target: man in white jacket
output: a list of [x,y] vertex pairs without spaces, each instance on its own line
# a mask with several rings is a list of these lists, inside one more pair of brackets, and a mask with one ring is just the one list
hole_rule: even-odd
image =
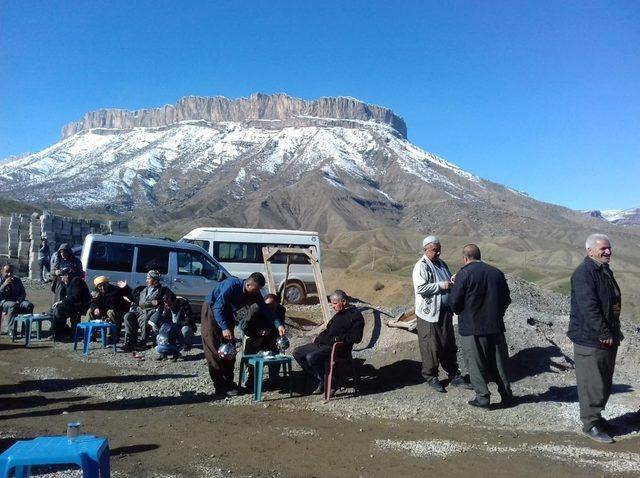
[[441,247],[439,239],[435,236],[429,236],[423,239],[423,256],[416,263],[413,270],[413,283],[415,295],[415,311],[417,318],[417,326],[418,342],[422,360],[422,374],[428,385],[439,392],[445,392],[445,388],[438,378],[438,371],[440,364],[448,375],[449,385],[470,388],[467,380],[461,376],[457,360],[457,349],[452,319],[453,314],[448,302],[448,296],[451,285],[451,274],[446,263],[440,259]]

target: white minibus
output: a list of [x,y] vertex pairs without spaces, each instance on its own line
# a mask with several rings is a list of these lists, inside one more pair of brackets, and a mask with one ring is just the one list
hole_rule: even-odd
[[[233,275],[240,278],[246,278],[253,272],[264,272],[264,265],[262,251],[263,246],[314,248],[320,261],[320,246],[318,232],[290,230],[201,227],[193,230],[184,236],[181,240],[201,247],[208,252]],[[285,292],[286,301],[295,304],[303,303],[308,294],[317,292],[312,268],[304,255],[295,255],[290,258],[289,278]],[[272,258],[272,269],[277,288],[280,293],[284,283],[286,271],[286,255],[277,255]]]

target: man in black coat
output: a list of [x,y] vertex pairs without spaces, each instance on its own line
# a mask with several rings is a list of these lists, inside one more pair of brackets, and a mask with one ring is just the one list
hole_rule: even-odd
[[95,292],[93,292],[88,314],[89,320],[102,320],[116,324],[116,329],[115,342],[119,342],[120,331],[122,327],[124,316],[131,306],[133,294],[126,281],[118,281],[116,285],[109,283],[109,278],[105,276],[99,276],[94,279]]
[[0,277],[0,313],[5,313],[7,321],[7,329],[9,336],[13,337],[17,332],[17,323],[14,319],[20,314],[29,314],[33,313],[34,305],[30,302],[26,300],[26,292],[23,283],[19,277],[14,276],[14,267],[10,264],[6,264],[2,269],[2,273]]
[[[60,279],[63,286],[61,290],[61,294],[59,298],[52,306],[54,340],[62,340],[68,336],[75,333],[76,326],[80,321],[82,315],[86,313],[89,307],[91,299],[91,295],[85,281],[79,277],[73,275],[74,271],[69,268],[64,268],[60,270]],[[70,319],[71,328],[69,332],[67,325],[67,319]]]
[[511,301],[509,288],[504,275],[500,270],[481,261],[481,253],[477,245],[469,244],[463,247],[463,267],[454,277],[454,282],[449,299],[452,310],[459,315],[459,330],[465,360],[469,371],[471,384],[476,393],[476,398],[467,402],[472,406],[488,409],[490,404],[490,393],[486,383],[492,379],[495,381],[502,399],[502,404],[506,406],[514,400],[508,376],[508,349],[504,334],[505,330],[503,317]]
[[586,239],[587,257],[575,270],[571,278],[571,306],[569,327],[567,334],[574,345],[574,358],[581,420],[583,424],[583,431],[589,438],[602,443],[612,443],[613,440],[606,429],[606,421],[601,417],[601,412],[605,407],[611,392],[612,382],[618,346],[623,337],[620,327],[621,293],[618,285],[609,266],[612,250],[609,238],[603,234],[593,234]]
[[349,304],[347,294],[341,290],[336,290],[330,295],[331,305],[335,312],[324,331],[319,334],[312,343],[300,346],[294,350],[292,355],[303,370],[318,382],[313,394],[322,394],[324,390],[325,361],[330,357],[333,345],[338,342],[343,342],[349,348],[362,340],[364,325],[364,318],[355,306]]

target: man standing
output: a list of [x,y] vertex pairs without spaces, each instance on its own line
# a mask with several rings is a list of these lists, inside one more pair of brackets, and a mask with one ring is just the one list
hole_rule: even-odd
[[218,355],[218,348],[225,342],[234,342],[235,317],[238,312],[255,302],[260,310],[278,330],[279,335],[285,335],[284,324],[277,318],[265,303],[260,291],[266,282],[262,273],[254,272],[245,280],[233,277],[227,278],[211,291],[203,304],[201,315],[201,332],[205,357],[207,361],[210,376],[214,384],[216,394],[223,394],[230,397],[238,394],[238,387],[233,379],[235,363],[235,357],[224,359]]
[[449,377],[449,385],[469,388],[465,378],[461,376],[457,360],[457,349],[454,329],[452,321],[452,311],[449,305],[449,290],[451,286],[451,275],[446,263],[440,259],[441,249],[440,240],[434,235],[423,238],[423,256],[415,265],[413,271],[413,283],[415,295],[415,313],[417,317],[417,326],[418,342],[422,360],[422,374],[428,385],[443,394],[445,390],[437,375],[440,364]]
[[471,383],[477,397],[467,403],[472,406],[488,409],[490,404],[490,393],[486,384],[492,377],[502,398],[502,405],[507,406],[513,402],[513,397],[508,376],[508,349],[504,334],[505,330],[503,317],[511,301],[509,288],[504,275],[500,270],[481,261],[481,254],[477,245],[469,244],[463,247],[463,268],[455,275],[450,297],[451,308],[459,315],[459,329],[465,361],[469,370]]
[[47,239],[43,237],[40,247],[38,251],[38,260],[40,276],[41,281],[45,282],[49,280],[50,272],[50,250]]
[[[128,352],[132,351],[135,345],[139,345],[145,347],[148,334],[154,323],[158,328],[161,313],[163,309],[163,297],[167,289],[161,285],[161,278],[160,273],[156,270],[151,270],[147,272],[146,283],[146,287],[140,291],[138,298],[138,303],[137,307],[132,307],[132,310],[126,313],[123,320],[126,334],[126,341],[121,350]],[[138,333],[140,333],[140,342],[138,342]]]
[[14,337],[17,332],[17,325],[15,318],[20,314],[29,314],[33,313],[34,305],[26,300],[26,292],[23,284],[20,278],[13,275],[14,270],[12,265],[8,264],[3,267],[0,279],[0,313],[5,313],[8,321],[7,330],[10,337]]
[[587,256],[574,272],[571,278],[571,306],[569,327],[567,334],[574,345],[574,356],[577,386],[583,432],[590,438],[600,443],[612,443],[613,440],[606,429],[606,421],[601,417],[601,412],[605,407],[611,392],[613,376],[618,346],[623,337],[620,328],[621,294],[620,289],[609,266],[612,250],[609,238],[602,234],[591,234],[586,241]]
[[354,306],[349,304],[347,294],[341,290],[335,290],[330,297],[332,307],[335,313],[325,328],[312,343],[300,346],[294,350],[292,355],[303,370],[305,372],[318,382],[313,394],[322,394],[324,390],[325,361],[330,357],[333,345],[337,342],[343,342],[349,348],[362,340],[364,325],[364,319],[360,311]]

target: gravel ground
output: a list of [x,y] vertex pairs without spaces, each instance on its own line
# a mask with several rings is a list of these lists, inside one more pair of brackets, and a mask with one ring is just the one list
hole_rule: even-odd
[[[600,469],[608,473],[640,473],[640,454],[620,453],[570,445],[508,446],[508,437],[535,432],[557,432],[578,431],[580,427],[571,344],[565,334],[568,323],[568,298],[542,289],[532,284],[510,278],[513,302],[505,318],[511,361],[512,387],[520,402],[513,408],[487,411],[470,408],[466,403],[474,392],[450,388],[446,394],[433,393],[422,383],[417,342],[414,334],[404,330],[386,327],[386,321],[404,308],[386,309],[360,303],[366,319],[365,337],[353,354],[361,362],[362,394],[354,399],[344,390],[328,403],[315,396],[306,396],[288,400],[272,400],[285,396],[279,391],[266,391],[263,407],[275,406],[292,410],[306,409],[350,421],[365,418],[420,421],[462,425],[473,428],[501,430],[507,443],[489,448],[485,444],[448,440],[412,441],[378,440],[371,453],[403,453],[428,458],[446,459],[453,455],[481,451],[501,454],[534,455]],[[86,377],[82,387],[72,388],[70,392],[105,400],[118,401],[125,408],[141,403],[168,404],[192,403],[199,399],[214,407],[244,406],[253,402],[248,394],[224,400],[210,401],[212,387],[201,348],[194,348],[175,363],[170,361],[156,362],[154,350],[132,354],[103,349],[94,344],[89,357],[70,350],[69,344],[48,343],[66,353],[70,362],[100,364],[109,368],[116,377]],[[640,422],[636,413],[640,405],[638,362],[640,358],[640,331],[634,324],[624,324],[626,338],[619,350],[613,393],[604,414],[614,429],[617,441],[637,436]],[[307,342],[321,313],[318,305],[289,307],[289,315],[304,316],[313,319],[304,326],[290,329],[292,347]],[[30,379],[39,380],[39,390],[60,391],[62,375],[58,368],[43,366],[25,368],[19,372]],[[282,427],[273,431],[281,436],[302,440],[312,438],[316,432],[313,428]],[[201,470],[202,476],[226,476],[226,470],[214,467]],[[49,285],[29,282],[26,287],[45,289]],[[47,476],[76,476],[65,472]],[[526,320],[531,318],[537,321],[531,326]],[[460,363],[464,373],[464,362],[460,356]]]

